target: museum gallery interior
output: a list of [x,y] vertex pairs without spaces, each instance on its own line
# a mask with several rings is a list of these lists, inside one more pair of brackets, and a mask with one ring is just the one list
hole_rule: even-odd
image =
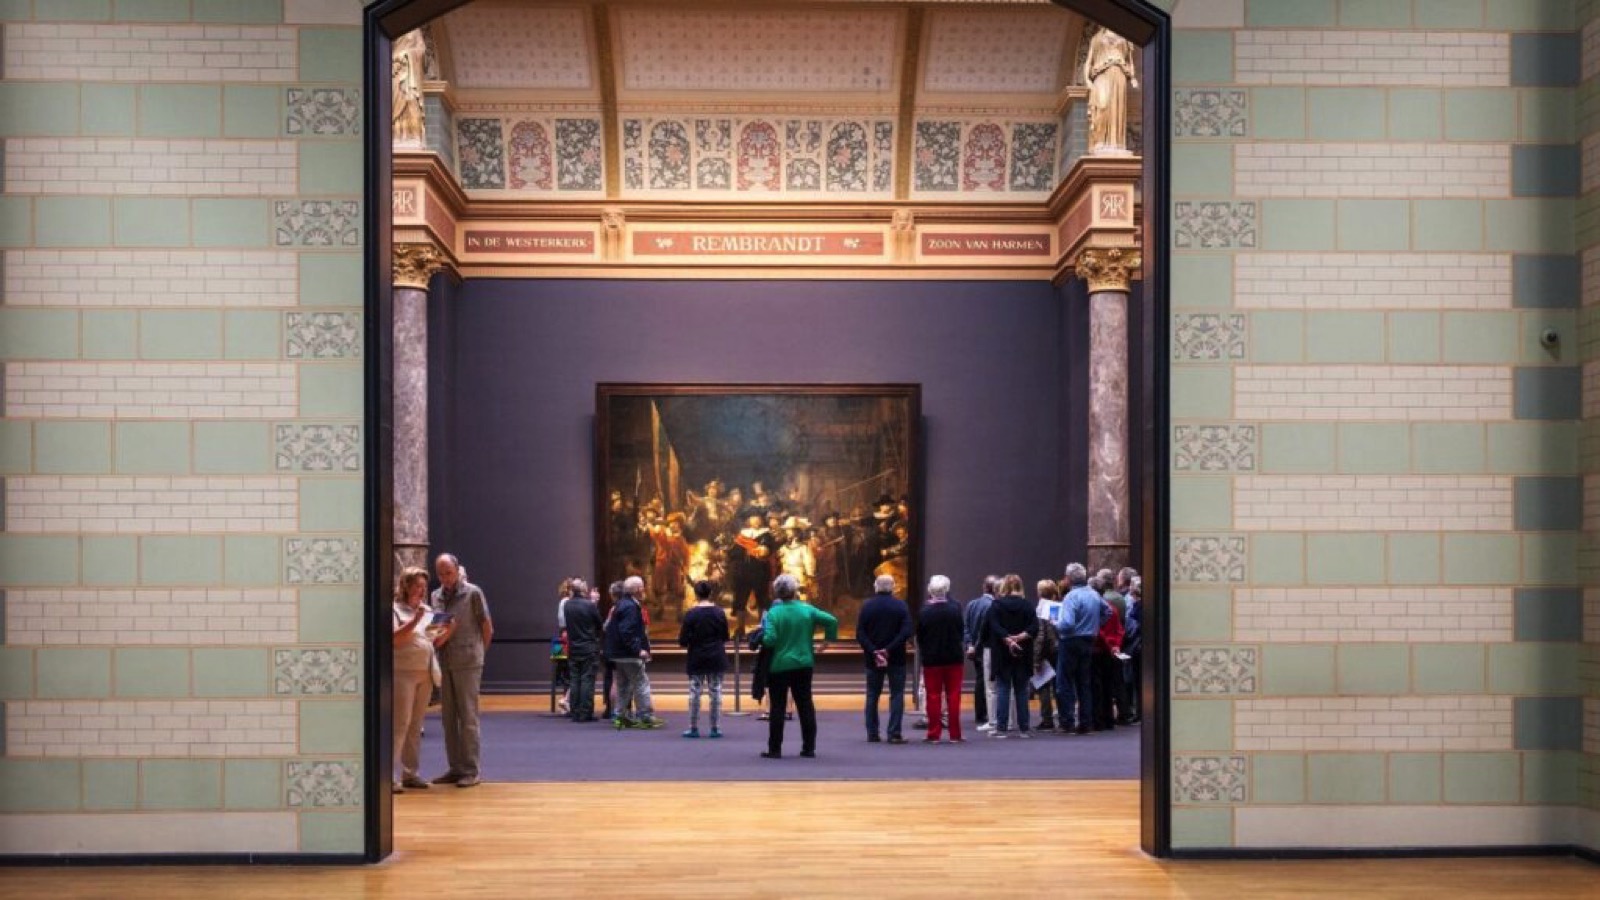
[[[891,895],[1060,891],[1060,853],[1088,862],[1084,890],[1183,896],[1341,892],[1584,895],[1600,843],[1600,486],[1599,221],[1589,207],[1600,184],[1600,4],[1584,0],[16,0],[0,4],[0,863],[0,896],[375,893],[425,883],[445,895],[520,894],[532,883],[610,896],[858,894],[865,876]],[[1031,742],[974,730],[998,705],[964,656],[960,715],[947,724],[922,688],[931,631],[906,656],[903,722],[863,715],[875,614],[901,609],[914,636],[944,588],[966,613],[991,577],[1011,574],[1035,637],[991,633],[998,655],[1049,632],[1052,647],[1016,664]],[[596,588],[610,656],[647,636],[652,656],[617,662],[617,722],[573,722],[586,618],[560,602]],[[729,622],[719,720],[690,719],[687,635],[707,604]],[[1097,607],[1117,636],[1048,601],[1071,564],[1138,574],[1137,616],[1124,577]],[[1109,719],[1075,730],[1057,688],[1098,633]],[[816,728],[760,706],[752,687],[798,683],[816,695]],[[419,597],[454,616],[406,618]],[[787,630],[812,615],[813,643]],[[761,758],[784,726],[782,759]]]

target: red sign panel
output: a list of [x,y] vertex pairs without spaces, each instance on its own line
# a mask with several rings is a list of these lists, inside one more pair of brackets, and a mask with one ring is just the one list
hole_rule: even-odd
[[954,233],[922,232],[920,236],[920,251],[923,256],[969,256],[1034,257],[1049,258],[1052,254],[1050,235],[1044,234],[994,233]]
[[556,255],[585,254],[592,255],[596,248],[596,234],[588,231],[574,231],[490,230],[470,229],[464,233],[464,252],[518,254],[547,254]]
[[721,257],[822,256],[883,256],[885,243],[882,233],[852,232],[809,233],[791,232],[638,231],[633,234],[632,247],[634,256],[698,256]]

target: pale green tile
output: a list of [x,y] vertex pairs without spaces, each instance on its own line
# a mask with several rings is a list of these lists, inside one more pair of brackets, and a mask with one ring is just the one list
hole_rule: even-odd
[[193,0],[193,19],[197,22],[224,24],[277,24],[283,22],[283,0]]
[[365,826],[363,814],[359,812],[301,812],[299,816],[299,852],[309,854],[335,854],[346,855],[363,854],[365,847]]
[[1512,364],[1516,362],[1520,334],[1515,312],[1480,311],[1466,312],[1452,311],[1443,313],[1443,361],[1449,363],[1484,364]]
[[1518,129],[1516,93],[1509,89],[1491,88],[1447,89],[1444,95],[1445,137],[1449,140],[1478,141],[1513,141]]
[[1339,249],[1345,251],[1407,251],[1410,246],[1410,204],[1404,200],[1340,200],[1337,207]]
[[1394,423],[1346,423],[1338,426],[1338,459],[1340,472],[1365,474],[1406,473],[1411,468],[1409,428],[1405,425]]
[[224,582],[230,587],[276,586],[279,582],[281,563],[281,552],[279,540],[276,536],[242,535],[230,535],[225,538],[224,549]]
[[1375,804],[1385,802],[1385,757],[1378,753],[1312,753],[1307,758],[1308,801],[1315,804]]
[[111,430],[108,421],[37,421],[34,426],[34,449],[35,471],[46,474],[82,474],[109,473],[111,469]]
[[137,22],[165,22],[172,23],[190,21],[190,0],[115,0],[115,17],[118,21]]
[[137,313],[131,310],[84,310],[81,315],[82,357],[86,359],[113,360],[137,359]]
[[115,429],[115,464],[117,472],[123,474],[187,474],[190,470],[190,425],[186,422],[118,422]]
[[[1228,641],[1232,639],[1232,591],[1194,588],[1173,588],[1169,590],[1170,598],[1171,635],[1174,641]],[[314,640],[304,633],[306,618],[306,602],[302,592],[302,640]],[[338,633],[348,634],[351,626],[346,625],[338,629]],[[319,614],[319,620],[327,616]],[[334,614],[332,609],[325,614]],[[334,640],[324,638],[315,640]]]
[[299,481],[299,498],[300,530],[311,532],[361,531],[364,511],[364,484],[361,479],[341,478],[304,478]]
[[147,360],[191,360],[220,359],[222,355],[222,316],[219,310],[152,310],[142,312],[139,331],[141,357]]
[[1493,30],[1516,31],[1575,31],[1574,5],[1573,0],[1486,0],[1486,27]]
[[1437,753],[1392,753],[1388,757],[1389,802],[1399,804],[1426,805],[1438,804],[1442,798],[1442,755]]
[[221,760],[143,760],[140,764],[142,807],[146,809],[221,809]]
[[1409,645],[1394,643],[1376,643],[1372,644],[1341,644],[1337,651],[1338,687],[1339,693],[1347,695],[1397,695],[1409,693],[1411,681]]
[[40,699],[105,699],[111,695],[111,658],[109,648],[69,648],[47,647],[35,651],[35,667],[36,673],[35,696]]
[[1515,584],[1519,576],[1520,550],[1516,534],[1444,534],[1443,542],[1444,582],[1453,585],[1491,584]]
[[[33,202],[31,197],[0,196],[0,247],[9,248],[27,247],[35,244],[33,221]],[[4,87],[4,82],[0,82],[0,87]],[[0,116],[1,123],[4,116]]]
[[216,137],[221,135],[222,108],[220,87],[207,85],[142,85],[139,89],[139,135],[146,137],[175,138],[193,138]]
[[239,138],[274,138],[279,136],[283,121],[281,106],[283,90],[278,86],[228,85],[223,88],[223,132],[225,136]]
[[229,359],[274,360],[282,357],[280,331],[282,313],[270,310],[233,310],[224,313],[225,355]]
[[1305,802],[1306,773],[1304,754],[1279,754],[1265,753],[1253,755],[1250,762],[1251,783],[1250,800],[1251,804],[1299,804]]
[[115,695],[124,698],[160,698],[187,697],[190,693],[189,650],[174,648],[119,648],[114,652],[113,661],[114,674],[113,679]]
[[1296,87],[1271,87],[1251,89],[1251,125],[1254,138],[1258,140],[1292,140],[1305,139],[1307,132],[1307,106],[1305,89]]
[[213,586],[222,580],[221,538],[216,536],[148,536],[140,539],[141,583],[154,586]]
[[[361,257],[355,254],[323,253],[311,254],[300,254],[299,267],[299,304],[307,306],[363,306],[363,278]],[[1183,290],[1179,275],[1187,270],[1180,268],[1181,262],[1192,257],[1175,256],[1172,269],[1174,302]],[[1230,268],[1229,301],[1220,305],[1231,305],[1231,259],[1226,263]]]
[[270,696],[272,692],[270,650],[263,648],[198,648],[193,651],[193,690],[196,697],[237,697],[244,698]]
[[1246,0],[1246,25],[1251,28],[1274,27],[1330,27],[1336,24],[1336,0]]
[[1518,91],[1520,118],[1520,139],[1524,141],[1551,144],[1573,143],[1578,140],[1575,90],[1568,88],[1525,88]]
[[0,0],[0,22],[21,21],[27,21],[32,19],[32,0]]
[[[363,716],[360,701],[300,700],[299,705],[299,727],[300,753],[358,754],[362,752],[363,738]],[[1174,728],[1175,732],[1177,715],[1174,711]],[[1174,749],[1183,749],[1178,746],[1174,738]]]
[[1307,363],[1383,363],[1386,351],[1384,314],[1375,312],[1327,311],[1314,311],[1306,314],[1305,342]]
[[1520,795],[1520,772],[1519,755],[1514,753],[1445,753],[1443,763],[1444,803],[1473,804],[1509,804],[1518,802]]
[[115,201],[115,243],[123,247],[185,247],[190,243],[189,201],[181,199],[123,197]]
[[1307,92],[1311,139],[1330,141],[1382,141],[1386,135],[1386,102],[1384,92],[1376,88],[1309,88]]
[[1252,534],[1249,541],[1250,582],[1257,585],[1297,585],[1305,583],[1305,543],[1303,535],[1288,533],[1271,534]]
[[1428,533],[1393,533],[1387,537],[1389,564],[1387,581],[1393,585],[1435,585],[1439,583],[1442,565],[1442,547],[1439,535]]
[[[362,145],[360,141],[304,141],[299,144],[299,193],[303,195],[330,194],[348,195],[361,193],[363,186]],[[1207,144],[1203,145],[1173,145],[1174,192],[1182,194],[1179,183],[1191,175],[1190,167],[1201,166],[1210,174],[1227,178],[1231,186],[1232,168],[1231,152],[1224,152],[1218,160],[1215,153],[1184,153],[1186,149],[1201,147],[1231,151],[1228,144]],[[1214,182],[1207,193],[1228,193],[1231,189],[1219,189]]]
[[112,84],[86,84],[81,86],[81,133],[88,136],[132,136],[135,131],[134,114],[135,110],[134,89],[132,85]]
[[1401,364],[1436,363],[1441,359],[1441,326],[1439,313],[1431,312],[1390,312],[1388,316],[1388,362]]
[[1261,427],[1261,470],[1266,473],[1332,473],[1335,467],[1335,429],[1331,423],[1264,423]]
[[1348,28],[1377,29],[1406,29],[1412,24],[1410,4],[1401,0],[1339,0],[1339,25]]
[[[1232,368],[1174,365],[1170,396],[1170,411],[1173,418],[1227,419],[1232,417],[1232,395],[1233,381]],[[309,412],[304,407],[305,393],[302,389],[302,415],[335,415],[331,412]],[[347,412],[343,415],[359,414],[358,405],[354,413]],[[359,401],[359,390],[354,398]],[[306,376],[303,368],[302,379]]]
[[283,763],[277,760],[256,760],[232,759],[224,763],[224,806],[230,810],[251,809],[275,809],[284,806],[282,779]]
[[[1183,308],[1230,308],[1233,301],[1233,257],[1229,255],[1208,255],[1174,254],[1171,261],[1171,297],[1173,306]],[[359,287],[355,293],[359,301]]]
[[1522,549],[1522,582],[1535,585],[1563,585],[1579,583],[1578,559],[1580,551],[1580,534],[1576,532],[1528,534],[1521,535]]
[[0,360],[10,361],[35,360],[70,360],[78,357],[78,312],[71,310],[36,308],[14,308],[0,307]]
[[[363,591],[357,587],[316,587],[300,589],[298,609],[299,614],[298,637],[302,643],[357,643],[365,640]],[[1174,590],[1174,635],[1179,633],[1176,622],[1180,616],[1178,590]]]
[[[1264,696],[1335,695],[1335,646],[1328,644],[1269,644],[1262,647],[1261,691]],[[1227,749],[1223,748],[1193,748],[1198,749]]]
[[35,20],[42,21],[84,22],[110,20],[112,0],[35,0]]
[[1477,474],[1486,470],[1486,437],[1483,425],[1478,423],[1422,423],[1412,427],[1413,457],[1416,472],[1430,474]]
[[[1227,31],[1179,30],[1172,35],[1172,80],[1175,85],[1194,84],[1231,84],[1234,80],[1234,54],[1232,33]],[[302,78],[306,77],[302,69]]]
[[[1577,344],[1578,327],[1577,313],[1568,310],[1539,309],[1522,311],[1518,314],[1519,324],[1519,343],[1518,362],[1530,364],[1558,364],[1569,358]],[[1556,332],[1557,340],[1554,347],[1546,347],[1542,341],[1542,335],[1547,330]]]
[[1446,199],[1442,200],[1418,200],[1413,202],[1413,249],[1420,251],[1480,251],[1484,244],[1483,203],[1476,200]]
[[270,425],[264,422],[194,422],[195,473],[212,475],[229,474],[256,474],[272,472]]
[[1305,360],[1305,340],[1306,314],[1299,311],[1261,311],[1249,314],[1249,326],[1250,360],[1257,363],[1297,363]]
[[1583,757],[1580,753],[1564,752],[1535,752],[1522,754],[1523,770],[1523,803],[1556,806],[1574,805],[1579,793]]
[[0,586],[63,586],[78,583],[79,541],[76,535],[30,535],[0,533]]
[[0,82],[0,133],[7,137],[26,137],[75,136],[79,129],[79,86],[75,83],[62,84],[54,83]]
[[1335,203],[1330,200],[1298,200],[1262,200],[1262,221],[1263,249],[1274,251],[1330,251],[1335,249]]
[[299,80],[311,82],[342,82],[357,84],[362,81],[361,68],[362,53],[359,29],[353,28],[321,28],[309,27],[299,29]]
[[0,420],[0,475],[27,474],[32,471],[32,422],[25,420]]
[[[1232,527],[1232,479],[1216,477],[1190,477],[1174,476],[1170,483],[1170,525],[1175,531],[1205,531],[1226,530]],[[334,528],[312,527],[305,523],[305,494],[308,486],[331,483],[319,480],[303,479],[302,484],[302,528],[309,531],[342,530]],[[340,506],[352,506],[358,526],[361,512],[359,501],[361,482],[355,481],[357,490],[339,500]]]
[[1233,846],[1233,811],[1228,808],[1174,808],[1171,812],[1171,842],[1174,849],[1228,848]]
[[1412,647],[1414,691],[1419,694],[1482,694],[1486,684],[1486,653],[1484,644],[1417,644]]
[[1418,28],[1445,29],[1474,29],[1483,27],[1484,8],[1482,0],[1415,0],[1415,23]]
[[1580,433],[1578,426],[1572,423],[1518,422],[1514,423],[1491,423],[1487,425],[1489,468],[1491,472],[1505,474],[1572,474],[1578,472]]
[[134,760],[88,759],[83,761],[83,805],[85,810],[100,811],[133,810],[138,806],[138,762]]
[[33,648],[0,646],[0,700],[25,700],[33,698],[34,682]]
[[1381,584],[1384,580],[1386,561],[1384,538],[1378,534],[1311,534],[1306,537],[1307,583],[1331,585],[1358,584]]
[[104,197],[38,197],[34,202],[34,227],[35,243],[41,247],[95,247],[111,243],[111,201]]
[[270,245],[270,205],[268,201],[251,199],[195,199],[193,203],[194,229],[194,244],[203,247],[265,247]]
[[130,536],[87,536],[82,537],[82,579],[85,586],[104,587],[131,587],[138,583],[138,539]]
[[[1185,700],[1173,699],[1171,703],[1171,748],[1174,752],[1231,750],[1233,745],[1233,703],[1226,700]],[[305,707],[319,705],[302,701],[302,742],[304,738]]]
[[[360,364],[336,363],[315,363],[298,366],[300,415],[307,418],[328,417],[359,418],[364,412],[363,373]],[[1177,393],[1175,389],[1172,416],[1180,417]],[[1223,374],[1229,378],[1230,395],[1227,401],[1231,408],[1231,374],[1223,369]],[[1189,414],[1215,418],[1215,413],[1206,412]]]
[[79,806],[81,779],[79,760],[54,760],[0,759],[0,813],[75,811]]
[[1533,253],[1570,253],[1575,249],[1573,224],[1575,211],[1574,201],[1569,198],[1520,198],[1486,201],[1486,250],[1495,251]]
[[1571,695],[1580,693],[1579,662],[1582,646],[1577,643],[1516,643],[1494,644],[1488,646],[1488,689],[1489,693],[1528,696],[1551,695]]

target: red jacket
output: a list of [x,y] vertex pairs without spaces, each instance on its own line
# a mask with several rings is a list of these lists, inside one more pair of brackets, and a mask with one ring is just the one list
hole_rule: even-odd
[[1115,653],[1120,652],[1124,634],[1124,626],[1121,615],[1113,605],[1106,603],[1111,614],[1103,621],[1095,642],[1095,653],[1100,654]]

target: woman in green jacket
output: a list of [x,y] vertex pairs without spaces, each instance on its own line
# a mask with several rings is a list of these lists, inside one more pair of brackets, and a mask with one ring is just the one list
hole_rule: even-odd
[[[825,642],[838,640],[838,620],[798,598],[798,581],[793,575],[778,576],[773,585],[774,604],[767,612],[763,644],[772,654],[767,683],[771,710],[784,710],[791,694],[799,716],[802,735],[801,757],[814,758],[817,726],[812,691],[812,680],[814,668],[813,639],[817,628],[824,628]],[[785,725],[784,715],[773,714],[769,720],[769,745],[762,758],[780,759]]]

